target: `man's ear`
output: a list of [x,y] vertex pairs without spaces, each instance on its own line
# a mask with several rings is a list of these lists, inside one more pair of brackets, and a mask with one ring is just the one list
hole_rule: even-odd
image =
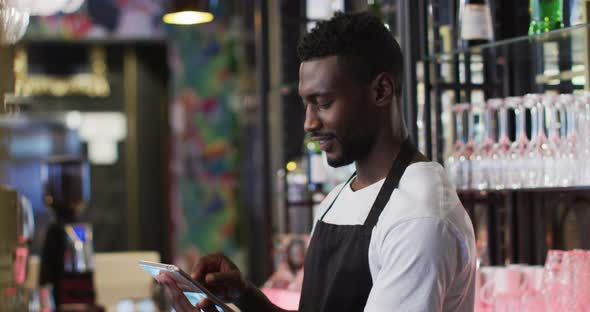
[[372,84],[373,96],[377,107],[387,107],[391,105],[391,101],[396,95],[396,86],[391,76],[387,73],[384,72],[377,75]]

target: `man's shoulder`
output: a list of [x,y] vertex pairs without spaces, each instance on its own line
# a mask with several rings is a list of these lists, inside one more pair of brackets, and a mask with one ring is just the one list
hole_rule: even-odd
[[394,194],[381,215],[377,225],[381,231],[386,232],[400,226],[412,226],[412,224],[423,224],[427,221],[437,223],[451,231],[453,236],[464,245],[469,245],[474,237],[473,229],[471,221],[460,201],[453,186],[449,180],[443,167],[435,162],[425,162],[412,164],[403,176],[398,189]]
[[[388,204],[387,211],[390,218],[399,219],[422,217],[431,217],[445,219],[449,209],[454,209],[457,202],[453,200],[452,195],[453,190],[442,166],[435,162],[421,162],[415,163],[408,167],[401,179],[398,187],[392,196]],[[398,215],[395,218],[392,214]]]

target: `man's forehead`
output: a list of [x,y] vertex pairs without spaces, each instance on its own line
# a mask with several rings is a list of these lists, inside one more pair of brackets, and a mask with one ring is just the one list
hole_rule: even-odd
[[317,58],[302,62],[300,66],[299,77],[299,92],[302,96],[307,94],[319,92],[323,89],[331,87],[336,81],[339,75],[337,75],[338,69],[337,56],[326,56],[328,57]]

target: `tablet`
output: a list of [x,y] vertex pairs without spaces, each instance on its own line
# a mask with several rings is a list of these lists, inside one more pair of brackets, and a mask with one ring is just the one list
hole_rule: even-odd
[[199,301],[205,297],[208,297],[212,302],[216,304],[218,310],[224,312],[235,312],[227,304],[212,293],[201,284],[191,278],[190,275],[173,265],[152,262],[140,260],[139,265],[141,268],[153,277],[158,276],[163,271],[172,273],[171,277],[173,278],[178,286],[183,292],[192,305],[196,305]]

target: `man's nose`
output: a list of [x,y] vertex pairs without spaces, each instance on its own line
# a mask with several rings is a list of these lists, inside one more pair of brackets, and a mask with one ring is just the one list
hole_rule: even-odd
[[317,130],[321,127],[321,123],[317,115],[317,111],[316,113],[312,106],[313,105],[307,105],[305,114],[304,131],[307,132],[311,132]]

